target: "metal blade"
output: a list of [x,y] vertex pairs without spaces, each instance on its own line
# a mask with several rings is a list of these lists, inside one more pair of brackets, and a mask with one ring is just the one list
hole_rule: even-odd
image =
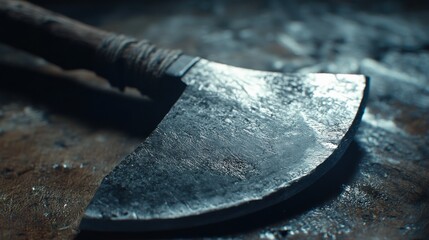
[[81,223],[81,229],[101,231],[150,231],[189,227],[224,220],[253,212],[291,197],[312,183],[333,166],[350,142],[362,115],[367,91],[367,79],[360,75],[312,74],[308,75],[271,73],[233,67],[201,59],[182,79],[188,85],[180,98],[149,138],[127,157],[105,178],[88,207]]

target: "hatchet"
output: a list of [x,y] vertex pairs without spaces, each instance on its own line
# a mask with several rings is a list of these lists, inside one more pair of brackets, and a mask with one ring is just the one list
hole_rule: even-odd
[[0,4],[0,39],[9,44],[39,55],[64,68],[83,68],[92,70],[109,81],[112,86],[122,89],[126,86],[134,87],[155,98],[162,98],[165,87],[172,84],[183,83],[184,89],[180,97],[157,127],[141,145],[126,157],[104,179],[86,210],[80,226],[84,230],[107,231],[150,231],[182,228],[206,224],[242,216],[288,199],[313,183],[331,168],[336,163],[352,140],[363,112],[368,90],[368,79],[361,75],[333,74],[286,74],[245,69],[226,65],[183,54],[179,51],[158,48],[149,42],[107,32],[78,22],[25,2],[2,0]]

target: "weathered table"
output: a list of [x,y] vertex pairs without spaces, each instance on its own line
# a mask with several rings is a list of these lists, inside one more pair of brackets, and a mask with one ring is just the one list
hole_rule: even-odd
[[429,8],[398,1],[325,2],[311,1],[208,1],[188,0],[180,1],[111,3],[100,5],[93,3],[46,3],[47,7],[105,29],[149,39],[163,47],[182,48],[185,52],[228,64],[263,70],[290,72],[325,72],[362,73],[371,76],[370,100],[360,128],[351,146],[337,166],[313,186],[286,202],[249,216],[210,226],[180,231],[131,235],[81,232],[77,228],[83,212],[102,178],[156,126],[155,110],[165,112],[169,109],[156,110],[160,105],[129,89],[122,95],[93,74],[82,70],[66,72],[40,59],[31,57],[4,46],[0,49],[0,239],[103,238],[194,237],[233,237],[259,239],[296,238],[364,239],[375,237],[393,239],[428,238],[429,231]]

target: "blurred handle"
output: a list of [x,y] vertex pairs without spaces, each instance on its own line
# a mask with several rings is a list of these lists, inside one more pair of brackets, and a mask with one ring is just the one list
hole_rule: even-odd
[[10,45],[38,55],[66,69],[82,68],[92,70],[109,80],[112,85],[122,89],[126,86],[136,87],[142,92],[150,94],[159,90],[161,80],[167,77],[180,77],[196,62],[198,58],[182,55],[180,51],[174,50],[161,49],[144,40],[140,41],[126,36],[113,34],[87,25],[23,1],[0,0],[0,40]]
[[27,51],[40,56],[64,68],[69,69],[83,68],[93,70],[94,65],[93,63],[97,49],[108,33],[106,32],[49,11],[26,2],[18,1],[2,0],[0,3],[0,40],[10,45]]

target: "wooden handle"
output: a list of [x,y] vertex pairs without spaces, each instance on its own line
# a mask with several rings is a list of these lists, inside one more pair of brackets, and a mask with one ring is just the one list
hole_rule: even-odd
[[66,69],[70,69],[83,68],[93,70],[94,66],[93,62],[97,48],[109,33],[71,19],[36,6],[26,2],[18,1],[0,0],[0,40],[10,45],[40,56]]
[[157,92],[162,84],[162,80],[168,78],[179,78],[196,62],[195,58],[183,55],[177,50],[160,49],[146,41],[140,41],[126,36],[113,34],[87,25],[23,1],[0,0],[0,40],[10,45],[40,56],[66,69],[82,68],[92,70],[109,81],[114,86],[122,89],[126,86],[136,87],[140,91],[150,95]]

